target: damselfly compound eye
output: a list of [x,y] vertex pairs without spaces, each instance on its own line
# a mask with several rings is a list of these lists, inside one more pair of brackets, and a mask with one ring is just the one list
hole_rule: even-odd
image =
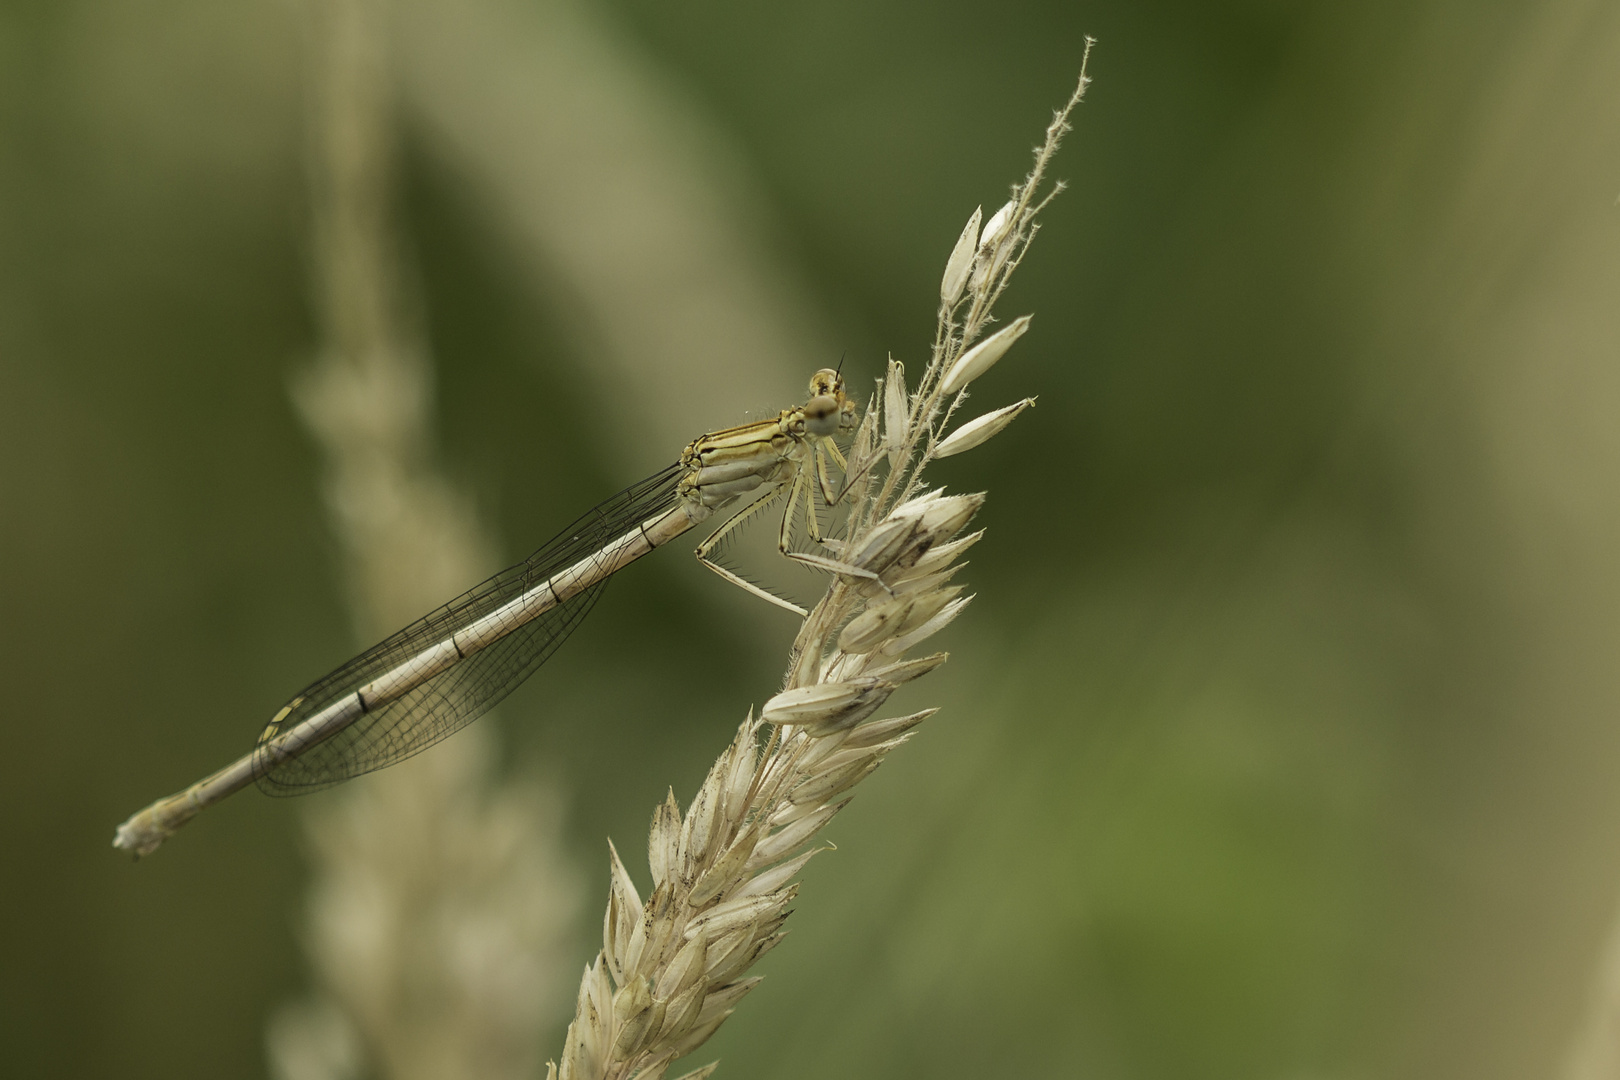
[[833,369],[819,369],[810,380],[810,399],[803,409],[807,433],[818,436],[827,436],[839,431],[852,429],[853,405],[845,396],[843,379],[840,373]]
[[841,408],[839,398],[825,394],[811,398],[804,408],[805,425],[807,433],[818,436],[827,436],[837,431],[841,425]]
[[844,390],[844,385],[841,374],[833,369],[819,369],[811,378],[809,388],[811,397],[830,396],[841,396]]

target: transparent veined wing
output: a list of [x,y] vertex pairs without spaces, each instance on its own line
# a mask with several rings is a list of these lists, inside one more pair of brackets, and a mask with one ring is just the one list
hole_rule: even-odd
[[262,732],[255,755],[254,778],[260,789],[271,795],[295,795],[317,790],[408,758],[460,729],[494,706],[550,657],[587,615],[605,587],[606,579],[586,588],[400,696],[369,711],[330,737],[303,748],[296,756],[280,759],[265,750],[270,741],[388,672],[598,552],[637,525],[673,507],[680,466],[672,466],[600,503],[527,559],[503,571],[375,645],[295,695]]

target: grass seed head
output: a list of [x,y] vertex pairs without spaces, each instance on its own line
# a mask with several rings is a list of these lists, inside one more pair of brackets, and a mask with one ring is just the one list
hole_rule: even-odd
[[[930,672],[947,658],[944,653],[908,659],[908,652],[950,624],[972,599],[949,581],[982,531],[957,538],[983,504],[984,494],[950,494],[922,482],[925,465],[982,444],[1034,403],[1033,397],[980,417],[947,433],[962,390],[996,363],[1029,328],[1028,315],[985,337],[996,299],[1035,232],[1045,168],[1086,83],[1079,88],[1049,128],[1030,175],[981,229],[981,210],[973,212],[946,260],[935,345],[915,384],[908,388],[902,364],[891,361],[851,442],[846,473],[848,513],[825,547],[861,575],[838,573],[799,631],[783,689],[744,721],[683,814],[672,793],[654,812],[647,847],[654,888],[643,902],[614,851],[602,952],[585,973],[558,1074],[563,1080],[661,1080],[668,1064],[706,1042],[759,981],[746,971],[782,939],[800,871],[820,848],[805,849],[849,801],[852,791],[935,710],[873,719],[895,689]],[[704,1080],[712,1064],[682,1080]]]

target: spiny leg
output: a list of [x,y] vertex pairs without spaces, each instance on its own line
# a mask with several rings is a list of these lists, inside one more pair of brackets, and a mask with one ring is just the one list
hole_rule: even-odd
[[[818,442],[815,447],[814,455],[817,475],[823,497],[829,507],[836,505],[838,498],[838,493],[833,489],[826,465],[826,458],[824,454],[824,445],[829,448],[831,453],[841,458],[836,446],[830,442],[824,443]],[[841,461],[841,466],[847,473],[847,463]]]
[[796,508],[796,503],[802,491],[805,502],[806,523],[812,539],[819,544],[826,544],[821,535],[815,512],[813,482],[808,479],[809,465],[805,465],[797,475],[791,489],[780,535],[780,550],[785,557],[817,569],[875,581],[880,580],[876,573],[838,560],[812,554],[789,551],[791,520]]
[[698,558],[707,561],[708,554],[714,550],[727,535],[738,528],[753,515],[775,502],[775,495],[766,495],[730,517],[725,523],[700,544],[696,550]]
[[726,535],[738,528],[749,517],[774,502],[774,497],[766,496],[740,511],[729,519],[697,548],[695,553],[700,562],[725,580],[760,598],[803,617],[807,615],[806,610],[744,579],[732,571],[710,559],[709,555]]
[[809,475],[811,470],[808,462],[800,467],[790,491],[779,538],[779,549],[784,556],[802,561],[811,561],[820,557],[800,558],[800,553],[791,552],[791,520],[796,510],[797,500],[802,496],[804,501],[805,525],[810,540],[821,546],[828,546],[821,533],[819,521],[814,504],[814,482]]
[[[803,488],[806,530],[811,541],[817,545],[826,546],[821,533],[819,520],[814,503],[815,494],[813,481],[807,476]],[[820,459],[818,451],[817,457],[818,463]],[[810,470],[806,469],[807,475]]]
[[[838,560],[806,553],[784,552],[787,558],[821,570],[874,581],[880,581],[878,574],[866,569]],[[884,584],[884,590],[892,594],[893,590]]]
[[798,499],[805,483],[805,469],[801,466],[795,472],[789,491],[779,533],[778,546],[782,555],[788,555],[791,547],[791,526]]

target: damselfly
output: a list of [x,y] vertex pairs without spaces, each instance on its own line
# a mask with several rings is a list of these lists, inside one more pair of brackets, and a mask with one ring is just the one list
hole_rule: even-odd
[[736,575],[711,557],[718,545],[748,519],[787,496],[777,545],[785,556],[824,569],[863,574],[831,557],[790,550],[791,535],[800,505],[810,539],[822,542],[815,495],[830,505],[840,501],[828,467],[849,470],[833,436],[854,431],[857,411],[838,372],[827,368],[814,373],[807,402],[767,419],[703,435],[688,445],[676,464],[604,501],[530,556],[378,643],[297,694],[268,723],[251,753],[179,793],[159,800],[118,827],[113,846],[146,855],[199,811],[254,782],[271,795],[301,795],[411,757],[469,723],[502,699],[549,658],[589,612],[611,575],[647,553],[753,497],[697,547],[697,558],[731,583],[802,615],[803,610]]

